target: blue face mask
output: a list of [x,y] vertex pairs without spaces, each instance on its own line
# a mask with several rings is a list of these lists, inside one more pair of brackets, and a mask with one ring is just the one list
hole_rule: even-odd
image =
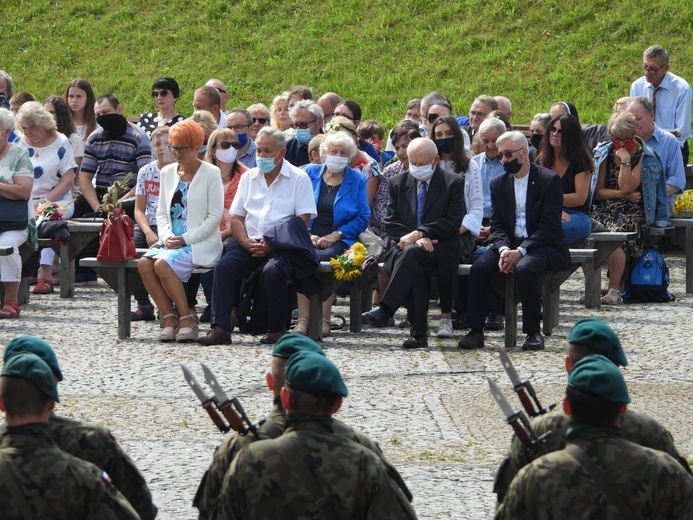
[[205,153],[207,149],[207,145],[204,145],[198,149],[198,154]]
[[265,158],[257,157],[256,160],[256,164],[259,170],[263,173],[269,173],[276,167],[275,160],[278,154],[273,157],[269,158]]
[[308,144],[311,140],[313,136],[310,129],[296,129],[295,132],[295,137],[298,142],[303,145]]
[[248,140],[248,134],[246,133],[242,133],[244,134],[237,134],[238,140],[240,147],[241,148],[245,146],[247,144]]

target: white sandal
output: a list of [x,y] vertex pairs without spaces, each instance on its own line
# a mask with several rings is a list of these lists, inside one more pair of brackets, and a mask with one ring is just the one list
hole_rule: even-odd
[[[157,339],[161,342],[173,342],[176,338],[177,328],[172,326],[165,326],[162,330]],[[177,318],[177,314],[173,313],[163,315],[162,323],[167,319],[165,318],[173,317]]]
[[180,343],[185,342],[191,342],[195,340],[199,335],[199,327],[197,323],[196,317],[194,314],[190,313],[179,318],[179,322],[185,319],[192,319],[196,324],[192,327],[180,327],[177,334],[175,336],[175,340]]
[[622,304],[623,302],[622,296],[620,292],[614,288],[610,288],[607,292],[601,299],[601,304],[611,305]]

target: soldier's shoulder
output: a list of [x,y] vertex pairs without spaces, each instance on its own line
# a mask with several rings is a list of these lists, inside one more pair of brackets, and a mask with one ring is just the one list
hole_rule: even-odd
[[65,443],[76,442],[81,446],[92,446],[101,449],[113,449],[117,443],[115,438],[111,432],[106,428],[98,424],[78,421],[62,417],[57,416],[49,420],[50,435],[56,442],[60,446]]
[[341,421],[334,419],[333,422],[332,427],[334,434],[363,446],[377,454],[381,454],[381,450],[378,444],[369,436],[364,432],[356,428],[352,427]]

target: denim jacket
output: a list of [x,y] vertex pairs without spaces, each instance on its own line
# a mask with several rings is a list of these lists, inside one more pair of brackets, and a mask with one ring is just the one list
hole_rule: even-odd
[[[643,142],[640,138],[635,137],[644,148],[642,157],[641,176],[642,180],[641,184],[644,209],[648,224],[657,227],[668,227],[669,219],[666,178],[661,160],[654,150]],[[600,165],[611,151],[613,143],[608,141],[602,143],[598,146],[594,156],[595,168],[595,174],[592,179],[590,190],[591,196],[595,193]]]

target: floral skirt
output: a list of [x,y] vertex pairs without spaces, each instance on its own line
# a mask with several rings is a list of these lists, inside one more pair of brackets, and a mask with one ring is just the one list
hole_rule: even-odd
[[154,247],[148,250],[143,256],[149,258],[165,261],[171,268],[178,278],[183,282],[187,282],[193,271],[197,266],[192,262],[193,258],[191,247],[189,245],[176,249],[167,249],[164,247]]
[[629,256],[639,256],[644,245],[648,230],[648,226],[644,208],[639,204],[628,201],[624,199],[612,199],[596,202],[592,212],[592,218],[603,224],[608,232],[632,232],[634,231],[638,233],[636,239],[628,241],[621,246]]

